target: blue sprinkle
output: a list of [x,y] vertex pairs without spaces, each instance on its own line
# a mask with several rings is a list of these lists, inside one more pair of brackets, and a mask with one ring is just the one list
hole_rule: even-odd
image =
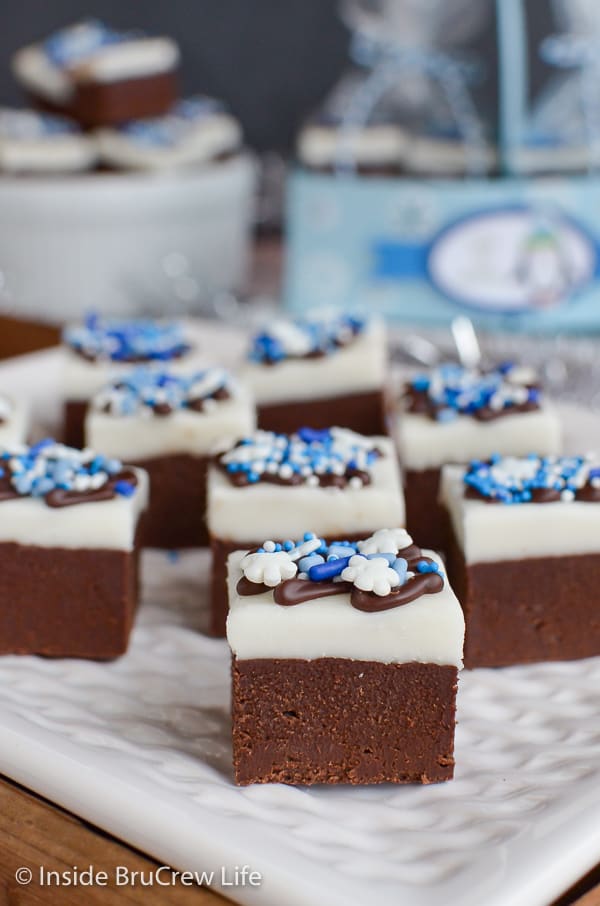
[[176,563],[180,560],[181,556],[179,550],[168,550],[167,553],[167,559],[172,563]]
[[135,494],[136,490],[136,486],[130,482],[124,480],[120,480],[115,483],[114,488],[115,492],[120,495],[126,497],[131,497]]
[[287,552],[291,550],[296,546],[293,541],[289,540],[287,540],[283,542],[283,550]]
[[426,375],[419,375],[412,379],[411,385],[414,389],[421,392],[425,391],[429,388],[430,384],[430,378]]
[[318,565],[324,563],[324,559],[323,556],[316,553],[314,553],[302,558],[298,562],[298,568],[300,572],[308,573],[313,566]]
[[457,416],[457,411],[453,409],[449,408],[442,408],[436,413],[436,417],[438,421],[443,422],[449,422],[454,420]]
[[302,428],[298,429],[297,433],[301,440],[307,443],[326,443],[331,437],[330,429],[314,429],[307,427]]
[[347,557],[349,553],[349,547],[352,552],[355,552],[355,547],[346,543],[336,542],[330,545],[328,549],[328,556],[333,557],[340,558]]
[[435,561],[429,562],[422,560],[417,563],[416,568],[417,572],[422,574],[427,573],[440,573],[439,565]]
[[379,553],[367,554],[366,558],[370,560],[375,559],[385,559],[391,566],[396,558],[396,554],[389,553]]
[[398,573],[400,580],[400,584],[404,584],[406,577],[408,569],[408,561],[404,558],[395,558],[391,565],[394,570]]
[[319,564],[311,567],[308,573],[309,579],[316,582],[322,581],[326,581],[340,575],[349,563],[351,557],[345,557]]

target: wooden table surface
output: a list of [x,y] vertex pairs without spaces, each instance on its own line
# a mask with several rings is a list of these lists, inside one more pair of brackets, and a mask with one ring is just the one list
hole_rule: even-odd
[[[120,906],[140,904],[147,906],[225,906],[230,901],[205,888],[177,886],[173,887],[61,887],[59,894],[56,888],[40,886],[38,872],[41,865],[50,870],[59,871],[76,865],[80,868],[92,865],[98,871],[105,871],[113,878],[116,866],[125,866],[131,871],[150,872],[158,867],[158,863],[60,808],[42,799],[5,778],[0,778],[0,906],[38,906],[58,903],[63,906]],[[0,359],[56,345],[59,338],[59,328],[22,321],[16,318],[0,317]],[[556,902],[553,906],[600,906],[600,865]],[[24,885],[18,883],[16,873],[19,868],[28,868],[35,874],[32,883]]]

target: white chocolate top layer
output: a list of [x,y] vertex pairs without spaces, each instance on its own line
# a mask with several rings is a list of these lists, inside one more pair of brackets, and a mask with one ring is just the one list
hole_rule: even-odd
[[[53,61],[46,51],[43,44],[35,44],[22,48],[12,58],[12,68],[15,76],[24,87],[34,94],[59,104],[69,103],[77,82],[90,82],[109,83],[155,75],[175,69],[179,59],[179,48],[170,38],[156,38],[142,38],[104,45],[79,58],[69,66],[60,66]],[[83,23],[79,27],[88,27]]]
[[80,132],[66,120],[27,110],[0,108],[0,170],[10,173],[30,172],[51,173],[74,172],[88,169],[95,164],[98,154],[95,141],[90,137]]
[[10,399],[4,396],[0,403],[0,409],[4,410],[3,400],[7,401],[9,408],[4,420],[0,424],[0,447],[9,447],[24,443],[27,438],[29,427],[29,407],[24,401]]
[[360,488],[280,485],[262,481],[242,487],[235,486],[215,465],[209,470],[207,518],[210,533],[219,539],[246,542],[266,538],[297,538],[308,526],[319,535],[344,539],[347,533],[368,533],[382,525],[405,525],[405,508],[399,470],[392,441],[385,437],[375,437],[372,444],[384,454],[371,465],[371,483]]
[[[133,367],[130,362],[114,362],[106,359],[95,361],[88,361],[65,345],[63,349],[62,384],[64,399],[74,401],[87,401],[113,379],[130,371]],[[197,346],[192,346],[189,352],[180,357],[169,360],[168,365],[169,370],[180,374],[194,371],[199,369],[206,364],[206,358]],[[165,362],[156,362],[157,367],[164,368]],[[149,362],[147,367],[152,367],[153,362]]]
[[48,506],[41,497],[22,497],[0,501],[0,543],[10,542],[47,548],[133,550],[138,519],[149,502],[149,482],[147,472],[135,468],[138,481],[135,493],[130,497],[118,495],[109,500],[97,501],[56,508]]
[[[366,613],[353,607],[348,592],[337,596],[319,598],[292,606],[282,606],[274,603],[272,590],[253,596],[239,596],[236,587],[242,573],[239,564],[246,552],[239,551],[230,555],[228,562],[228,576],[230,609],[227,621],[227,638],[234,655],[239,659],[294,658],[309,660],[330,657],[386,663],[404,663],[415,662],[462,667],[464,620],[460,605],[446,579],[440,592],[423,596],[407,604],[376,613]],[[442,564],[435,553],[423,550],[423,554]]]
[[[436,139],[424,136],[415,138],[409,143],[406,154],[406,167],[409,173],[428,176],[448,176],[465,174],[470,163],[470,158],[463,142],[459,140],[443,139]],[[481,168],[486,172],[494,169],[497,164],[497,151],[487,144],[482,150]]]
[[123,460],[138,462],[143,459],[179,453],[188,453],[194,455],[207,455],[217,448],[225,445],[229,446],[242,437],[251,434],[256,428],[254,406],[245,388],[237,385],[237,393],[228,399],[217,401],[210,410],[198,412],[187,409],[179,409],[166,416],[154,416],[149,409],[132,416],[116,416],[92,410],[88,411],[85,423],[86,446],[102,451],[105,455]]
[[561,441],[560,421],[554,407],[548,403],[543,403],[540,409],[511,415],[502,415],[490,421],[480,421],[467,415],[458,415],[450,422],[440,422],[420,414],[401,412],[398,419],[397,438],[402,465],[405,469],[418,470],[441,467],[444,463],[459,463],[474,459],[486,459],[494,453],[505,455],[526,455],[533,451],[543,455],[552,455],[560,453]]
[[125,131],[114,129],[103,129],[98,131],[97,138],[101,157],[106,163],[123,168],[152,170],[206,163],[224,154],[233,152],[241,146],[242,140],[241,127],[235,118],[224,112],[216,112],[193,124],[171,144],[161,144],[137,140]]
[[505,504],[465,498],[463,481],[464,467],[447,465],[442,470],[440,489],[440,501],[448,511],[456,538],[468,564],[517,560],[534,557],[556,557],[600,552],[600,504],[580,501],[563,502]]
[[407,137],[403,130],[392,124],[377,124],[346,132],[328,125],[313,124],[305,127],[300,133],[297,152],[300,162],[309,167],[331,167],[339,160],[343,162],[349,159],[360,166],[373,166],[400,165],[407,147]]
[[[240,370],[241,376],[252,392],[257,404],[299,401],[366,392],[383,388],[387,375],[385,328],[381,321],[372,319],[352,341],[340,349],[318,358],[289,358],[272,365],[248,362]],[[335,423],[335,411],[332,411],[332,422]]]

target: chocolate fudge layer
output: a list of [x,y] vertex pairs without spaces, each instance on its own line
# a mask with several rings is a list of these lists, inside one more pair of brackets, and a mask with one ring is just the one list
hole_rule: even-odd
[[67,109],[68,114],[88,128],[103,126],[116,125],[127,121],[162,115],[167,112],[177,99],[179,91],[178,78],[174,72],[166,72],[141,78],[130,79],[115,83],[106,83],[84,82],[78,84],[73,98]]
[[53,114],[68,116],[79,123],[86,129],[115,126],[134,120],[166,114],[177,100],[179,89],[178,79],[176,73],[168,72],[155,75],[113,83],[82,82],[76,86],[68,102],[64,104],[54,103],[50,100],[30,95],[29,99],[32,106],[41,111]]
[[292,784],[336,783],[365,784],[384,783],[429,783],[449,780],[453,775],[455,706],[457,667],[416,663],[388,664],[339,658],[321,658],[313,660],[281,659],[241,659],[233,658],[232,677],[234,770],[237,784],[276,782]]
[[546,661],[564,661],[600,655],[600,612],[597,605],[597,596],[600,585],[600,554],[575,556],[527,558],[504,562],[467,564],[453,531],[451,530],[446,561],[449,579],[463,607],[467,627],[464,656],[465,667],[497,667]]
[[389,433],[388,405],[383,391],[376,390],[363,393],[355,393],[310,400],[260,404],[257,408],[258,425],[260,429],[282,433],[292,433],[308,423],[312,428],[322,429],[330,427],[333,419],[336,425],[350,429],[366,435],[380,435]]
[[151,490],[150,504],[144,524],[143,546],[175,550],[208,545],[208,534],[205,521],[206,499],[206,480],[209,458],[182,454],[174,454],[150,459],[143,459],[135,463],[149,473]]
[[0,568],[2,575],[0,618],[0,654],[35,654],[53,657],[72,657],[103,660],[117,657],[126,652],[139,597],[138,569],[139,557],[139,535],[133,551],[90,549],[45,548],[11,543],[0,543]]
[[403,474],[405,489],[406,513],[406,522],[410,527],[413,535],[419,543],[438,551],[445,551],[447,537],[445,509],[438,503],[440,475],[441,470],[437,468],[420,470],[406,469]]
[[78,448],[83,448],[85,441],[85,419],[88,406],[88,401],[72,400],[66,400],[63,409],[63,441],[68,446]]

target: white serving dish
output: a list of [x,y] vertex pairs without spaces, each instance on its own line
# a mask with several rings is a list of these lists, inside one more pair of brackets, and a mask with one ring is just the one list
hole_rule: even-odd
[[[128,655],[110,664],[22,657],[0,657],[0,772],[178,869],[216,871],[215,889],[222,869],[248,864],[265,877],[261,887],[226,887],[222,892],[242,903],[270,906],[365,906],[441,906],[547,906],[600,859],[600,657],[580,662],[465,672],[459,682],[456,779],[448,784],[423,787],[293,788],[277,785],[236,788],[232,782],[229,713],[229,658],[226,644],[201,633],[208,624],[208,552],[188,554],[175,561],[158,552],[148,552],[143,561],[143,602]],[[35,395],[47,429],[56,412],[59,353],[52,351],[0,366],[0,387]],[[570,451],[600,444],[598,417],[573,407],[564,408]],[[235,344],[219,342],[219,331],[207,327],[206,338],[212,352],[227,361]]]
[[154,173],[96,173],[63,177],[0,177],[0,311],[56,321],[79,318],[89,309],[108,313],[134,314],[151,309],[164,315],[170,303],[187,312],[216,290],[241,288],[247,273],[257,172],[253,158],[241,155],[203,168]]

